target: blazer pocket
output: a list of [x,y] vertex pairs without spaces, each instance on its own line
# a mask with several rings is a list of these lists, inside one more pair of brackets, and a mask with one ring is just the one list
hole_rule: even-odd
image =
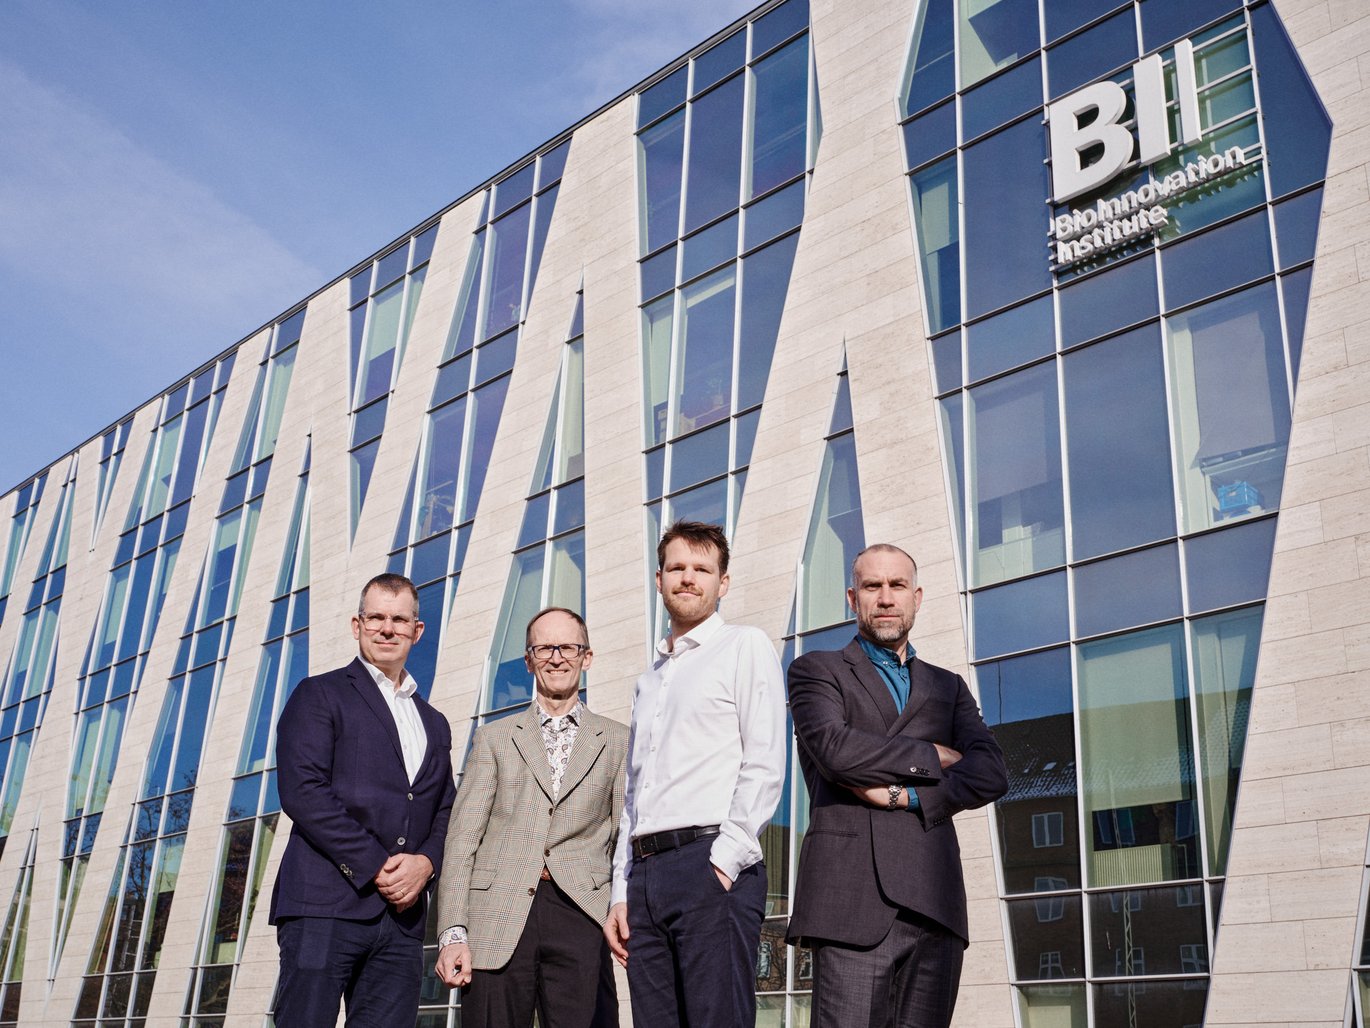
[[612,873],[611,869],[593,869],[588,872],[588,875],[592,889],[596,890],[600,889],[609,884],[612,878]]
[[496,869],[488,867],[475,867],[472,872],[470,884],[470,889],[488,890],[492,885],[496,876]]

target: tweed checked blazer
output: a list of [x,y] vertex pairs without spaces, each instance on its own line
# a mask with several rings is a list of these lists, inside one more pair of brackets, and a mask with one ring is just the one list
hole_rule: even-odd
[[629,730],[626,726],[580,707],[583,715],[556,800],[536,707],[531,704],[525,711],[478,728],[452,813],[438,889],[438,932],[455,925],[466,925],[475,969],[496,970],[508,962],[522,933],[544,863],[555,881],[597,925],[604,922],[608,909],[612,860],[623,802]]

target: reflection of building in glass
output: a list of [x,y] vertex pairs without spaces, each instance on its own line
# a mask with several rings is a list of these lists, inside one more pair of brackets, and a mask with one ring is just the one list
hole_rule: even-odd
[[[0,1024],[262,1026],[273,999],[276,947],[261,906],[277,867],[274,719],[300,676],[347,660],[357,589],[384,567],[415,579],[427,628],[411,662],[421,687],[460,728],[519,709],[530,695],[521,642],[526,616],[549,602],[585,609],[596,655],[584,696],[600,712],[627,721],[634,681],[662,624],[650,578],[661,525],[683,516],[723,523],[735,547],[725,617],[762,626],[786,655],[843,645],[854,630],[843,592],[851,559],[867,541],[894,540],[918,557],[926,598],[913,635],[920,657],[965,670],[1006,753],[1011,787],[992,810],[960,818],[974,940],[959,1004],[961,1023],[1038,1028],[1365,1021],[1370,999],[1365,722],[1370,434],[1365,397],[1370,106],[1358,84],[1370,14],[1298,0],[912,0],[852,6],[771,0],[398,238],[66,455],[34,454],[35,474],[0,499]],[[758,965],[759,1025],[807,1025],[813,954],[783,941],[808,810],[802,782],[792,776],[762,841],[770,886]],[[459,1025],[458,1003],[430,972],[422,996],[424,1028]]]

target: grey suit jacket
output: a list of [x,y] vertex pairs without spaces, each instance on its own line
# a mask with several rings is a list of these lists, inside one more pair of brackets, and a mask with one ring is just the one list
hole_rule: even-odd
[[622,806],[629,730],[625,725],[585,710],[556,801],[552,797],[551,774],[535,707],[478,728],[451,816],[437,900],[438,931],[457,925],[467,926],[475,969],[496,970],[508,962],[521,935],[544,863],[557,883],[595,923],[602,924],[607,914],[613,856]]

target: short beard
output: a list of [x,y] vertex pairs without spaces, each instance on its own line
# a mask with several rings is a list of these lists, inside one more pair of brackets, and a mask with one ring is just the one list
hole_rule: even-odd
[[911,631],[913,623],[911,618],[906,624],[902,623],[898,628],[892,627],[885,627],[875,623],[862,620],[859,624],[862,633],[870,639],[882,645],[889,646],[897,642]]

